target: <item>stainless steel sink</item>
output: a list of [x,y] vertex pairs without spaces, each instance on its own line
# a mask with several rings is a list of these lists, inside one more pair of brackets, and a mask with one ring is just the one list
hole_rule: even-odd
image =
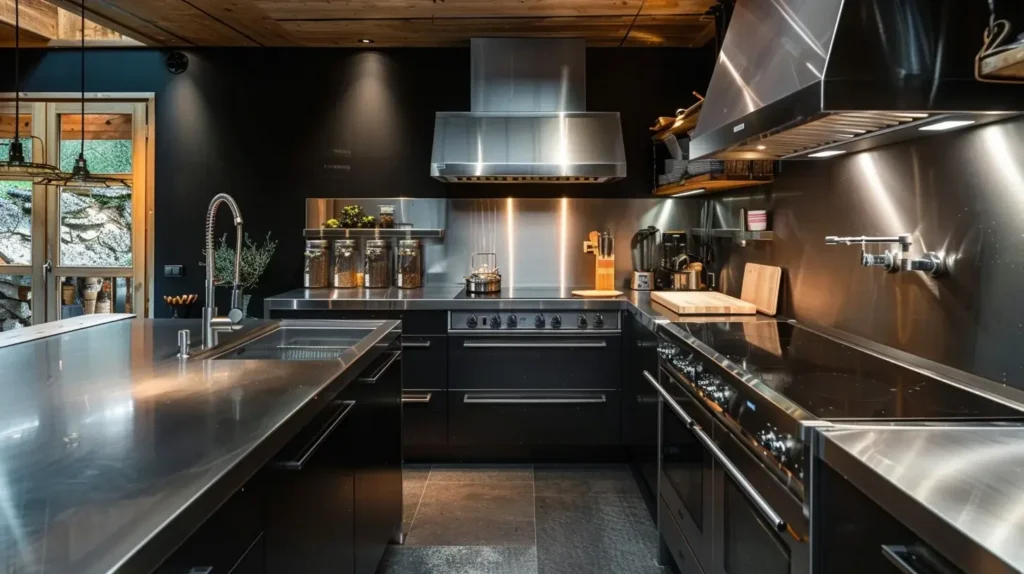
[[194,357],[199,359],[230,360],[328,361],[333,360],[349,360],[360,356],[368,345],[377,340],[393,327],[392,321],[309,320],[283,320],[264,329],[255,331],[248,337],[227,343]]

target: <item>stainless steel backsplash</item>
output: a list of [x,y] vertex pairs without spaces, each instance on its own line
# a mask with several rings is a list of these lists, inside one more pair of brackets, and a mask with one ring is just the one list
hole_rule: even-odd
[[662,230],[679,230],[685,221],[682,211],[683,201],[674,199],[518,199],[411,199],[389,198],[349,199],[307,199],[306,227],[319,227],[345,205],[359,205],[369,214],[376,215],[381,204],[396,205],[396,222],[412,223],[417,228],[445,228],[444,239],[424,239],[425,283],[429,285],[459,285],[469,271],[471,254],[475,252],[494,252],[501,269],[504,287],[537,287],[594,288],[594,255],[583,253],[583,243],[591,231],[611,231],[615,238],[616,282],[622,289],[627,285],[632,268],[629,241],[638,228],[653,224]]
[[[770,210],[770,223],[777,237],[774,241],[737,246],[726,240],[715,240],[724,291],[738,297],[745,262],[779,265],[785,269],[780,313],[806,323],[828,326],[996,381],[1024,388],[1024,297],[1024,146],[1024,119],[1019,118],[946,136],[932,137],[827,161],[785,162],[776,182],[750,193],[715,198],[716,226],[736,227],[740,208]],[[880,269],[860,267],[858,246],[825,246],[825,235],[893,235],[904,232],[913,233],[913,253],[943,251],[954,260],[950,275],[934,279],[917,272],[886,273]],[[702,202],[695,198],[685,200],[691,224],[696,224]]]

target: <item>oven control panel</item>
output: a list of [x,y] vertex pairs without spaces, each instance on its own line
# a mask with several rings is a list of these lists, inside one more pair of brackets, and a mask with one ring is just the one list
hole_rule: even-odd
[[620,330],[619,312],[614,310],[605,312],[595,311],[524,311],[520,310],[510,311],[481,311],[450,311],[450,330],[456,330],[522,332],[545,331],[553,332],[562,331],[576,332],[585,331],[616,331]]

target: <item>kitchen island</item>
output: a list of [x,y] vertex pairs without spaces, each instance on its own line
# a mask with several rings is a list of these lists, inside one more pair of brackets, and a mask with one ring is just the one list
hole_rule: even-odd
[[[359,375],[379,363],[401,331],[399,321],[382,321],[332,325],[347,343],[333,357],[291,357],[262,353],[250,360],[239,346],[230,357],[177,360],[176,331],[187,327],[198,341],[199,321],[134,319],[126,315],[120,320],[0,348],[2,403],[0,407],[0,479],[4,518],[0,523],[0,562],[8,572],[96,573],[114,571],[147,572],[157,568],[222,505],[303,433]],[[274,332],[273,321],[248,321],[241,331],[222,336],[222,344]],[[52,330],[52,325],[45,325],[29,329]]]

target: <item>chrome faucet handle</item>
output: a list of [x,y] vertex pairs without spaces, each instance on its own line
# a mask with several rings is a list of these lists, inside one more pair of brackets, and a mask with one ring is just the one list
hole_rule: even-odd
[[187,329],[178,330],[177,336],[179,349],[178,358],[181,359],[187,359],[190,355],[190,348],[191,344],[190,339],[190,331]]

